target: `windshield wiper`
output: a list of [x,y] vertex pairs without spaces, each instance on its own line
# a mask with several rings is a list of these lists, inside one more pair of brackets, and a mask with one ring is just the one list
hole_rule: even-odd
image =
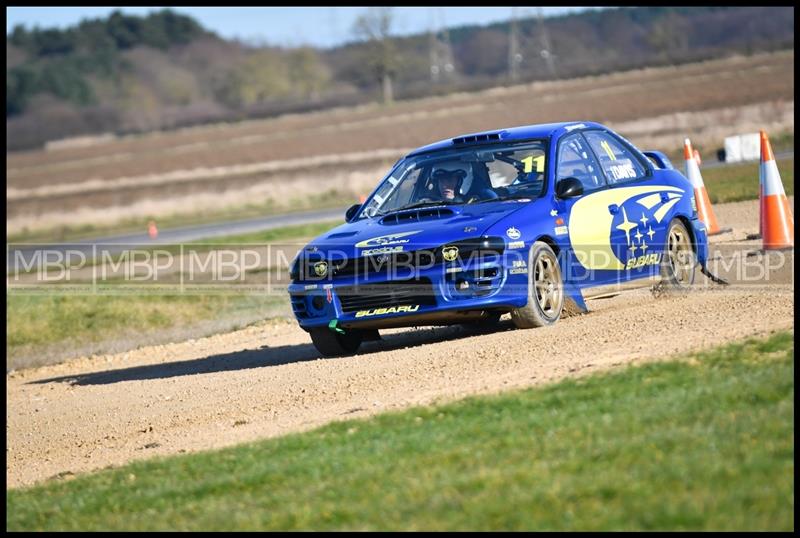
[[492,198],[480,200],[472,203],[474,204],[478,204],[491,202],[495,202],[511,200],[520,199],[527,199],[534,198],[530,196],[516,195],[514,196],[503,196],[496,198]]

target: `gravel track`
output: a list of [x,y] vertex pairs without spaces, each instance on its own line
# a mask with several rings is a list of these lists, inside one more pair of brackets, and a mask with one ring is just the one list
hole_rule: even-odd
[[[793,252],[785,255],[790,263],[770,267],[769,280],[726,287],[701,285],[690,295],[654,298],[648,289],[628,290],[614,297],[587,301],[592,313],[568,317],[546,329],[516,330],[505,320],[494,332],[472,337],[458,327],[386,331],[382,342],[367,342],[358,356],[321,360],[304,332],[293,322],[270,322],[207,338],[142,348],[130,352],[80,358],[63,364],[13,372],[7,375],[7,488],[20,487],[58,476],[66,479],[77,473],[123,464],[131,460],[221,447],[313,428],[331,421],[362,417],[381,412],[541,384],[633,363],[656,360],[794,326]],[[723,226],[734,226],[734,232],[714,241],[757,251],[759,244],[741,235],[758,228],[757,202],[714,207]]]

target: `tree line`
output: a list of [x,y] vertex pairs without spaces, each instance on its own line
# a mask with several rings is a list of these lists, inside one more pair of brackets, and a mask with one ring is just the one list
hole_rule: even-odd
[[162,10],[143,17],[131,16],[115,11],[108,18],[85,20],[76,26],[64,29],[28,29],[18,24],[7,37],[7,43],[23,52],[31,60],[7,69],[7,117],[22,113],[33,96],[40,93],[48,93],[76,105],[89,105],[97,100],[87,76],[113,77],[126,66],[118,52],[141,46],[151,47],[165,51],[174,45],[185,44],[209,33],[193,19],[168,10]]
[[352,42],[327,50],[305,47],[289,48],[224,40],[188,16],[165,9],[142,17],[115,12],[105,18],[93,19],[65,29],[28,29],[17,25],[7,36],[7,150],[38,145],[49,139],[101,131],[128,132],[290,112],[377,100],[386,101],[483,88],[512,82],[572,77],[651,65],[682,63],[734,53],[747,53],[793,47],[793,7],[723,7],[689,8],[660,7],[601,10],[540,19],[533,10],[520,12],[517,20],[483,26],[466,26],[402,37],[395,36],[396,14],[389,8],[370,8],[351,27]]

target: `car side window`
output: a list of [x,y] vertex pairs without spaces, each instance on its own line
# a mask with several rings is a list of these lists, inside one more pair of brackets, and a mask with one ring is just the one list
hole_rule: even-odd
[[610,185],[624,182],[642,179],[646,176],[646,169],[631,152],[617,140],[607,133],[596,131],[583,132],[599,161],[607,180]]
[[577,178],[584,185],[584,192],[595,190],[606,186],[598,165],[580,133],[575,133],[564,138],[559,145],[556,178],[556,182],[569,177]]

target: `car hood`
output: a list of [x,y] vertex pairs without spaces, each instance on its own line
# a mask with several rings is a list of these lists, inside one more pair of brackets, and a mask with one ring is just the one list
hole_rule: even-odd
[[431,248],[447,243],[481,236],[492,226],[502,219],[524,207],[529,201],[510,200],[469,205],[437,206],[404,211],[377,218],[363,219],[342,225],[316,238],[305,247],[305,251],[322,254],[321,258],[348,258],[385,253]]

